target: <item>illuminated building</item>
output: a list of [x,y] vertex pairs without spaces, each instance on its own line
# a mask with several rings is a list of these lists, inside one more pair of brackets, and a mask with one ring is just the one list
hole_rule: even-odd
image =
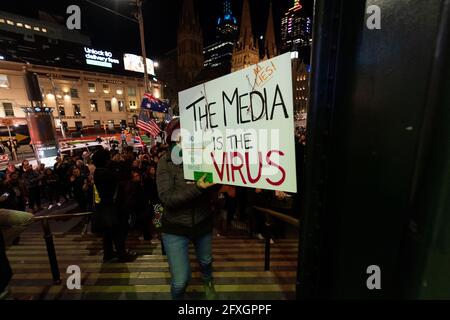
[[204,68],[214,68],[221,67],[228,70],[231,68],[231,61],[234,47],[234,43],[236,40],[238,28],[236,18],[232,15],[231,5],[229,0],[224,0],[224,10],[223,15],[220,16],[217,21],[216,42],[205,47],[203,51],[205,61],[204,62]]
[[289,52],[287,51],[299,52],[300,58],[308,62],[309,60],[310,49],[312,41],[312,19],[305,15],[299,0],[294,0],[294,6],[288,10],[282,18],[281,25],[281,35],[282,47],[281,45],[282,52]]

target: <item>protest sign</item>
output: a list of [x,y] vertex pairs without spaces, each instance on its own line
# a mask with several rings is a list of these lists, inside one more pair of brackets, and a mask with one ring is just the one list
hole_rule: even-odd
[[179,93],[182,152],[172,151],[172,159],[179,157],[179,163],[183,162],[184,178],[190,180],[195,180],[205,172],[214,183],[272,190],[296,192],[296,173],[292,79],[290,54],[287,53],[184,91]]

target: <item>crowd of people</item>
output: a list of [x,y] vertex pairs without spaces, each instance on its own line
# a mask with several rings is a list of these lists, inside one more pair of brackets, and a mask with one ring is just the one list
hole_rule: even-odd
[[[299,212],[299,193],[290,195],[283,192],[218,185],[206,182],[204,177],[196,182],[189,182],[184,179],[182,166],[170,162],[174,148],[182,148],[177,138],[156,145],[149,149],[136,149],[123,143],[121,148],[101,149],[92,154],[84,154],[79,157],[59,156],[52,169],[41,165],[35,168],[25,159],[18,168],[11,163],[0,175],[0,209],[16,210],[34,215],[43,209],[52,210],[59,207],[66,201],[73,201],[78,207],[71,212],[94,212],[90,222],[92,232],[103,236],[103,263],[134,261],[138,254],[126,249],[126,239],[132,227],[139,232],[142,240],[162,241],[168,257],[172,278],[172,295],[174,299],[182,298],[190,277],[189,260],[187,249],[189,241],[194,241],[205,284],[205,291],[211,296],[215,295],[212,279],[212,262],[211,243],[213,228],[220,235],[226,234],[236,219],[249,222],[253,236],[262,239],[267,236],[273,239],[284,237],[284,223],[276,223],[271,234],[265,234],[264,217],[254,211],[253,206],[268,207],[287,213]],[[303,159],[306,138],[305,130],[296,130],[297,157]],[[30,220],[30,216],[23,216],[24,226]],[[167,128],[173,131],[173,125]],[[165,135],[171,137],[171,131]],[[301,164],[297,170],[303,170]],[[174,126],[179,128],[179,121]]]

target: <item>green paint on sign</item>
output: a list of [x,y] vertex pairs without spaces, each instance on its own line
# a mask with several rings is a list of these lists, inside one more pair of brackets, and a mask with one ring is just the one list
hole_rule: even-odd
[[206,174],[205,182],[208,182],[213,183],[213,176],[211,172],[206,172],[194,171],[194,180],[197,181],[205,174]]

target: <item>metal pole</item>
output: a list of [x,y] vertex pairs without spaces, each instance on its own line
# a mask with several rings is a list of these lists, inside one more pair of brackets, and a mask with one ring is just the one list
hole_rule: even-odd
[[268,214],[266,214],[266,220],[265,225],[266,229],[265,240],[265,265],[264,269],[265,271],[269,271],[270,269],[270,248],[271,228],[271,223],[269,219],[270,219]]
[[50,229],[49,223],[47,219],[46,219],[42,221],[42,225],[44,233],[44,237],[46,244],[47,251],[50,265],[54,284],[60,284],[61,282],[60,273],[55,249],[53,240],[53,236]]
[[12,150],[13,159],[15,160],[19,160],[18,159],[14,146],[12,137],[10,127],[11,126],[7,125],[7,128],[9,136],[9,140],[11,144]]
[[59,121],[60,123],[60,127],[63,139],[67,139],[66,138],[65,132],[61,117],[58,107],[57,97],[56,94],[56,90],[52,76],[51,75],[49,76],[52,86],[52,92],[54,96],[55,100],[55,108],[57,112]]
[[142,4],[143,0],[136,0],[136,2],[138,9],[137,17],[138,19],[140,34],[140,38],[142,54],[143,58],[144,70],[144,84],[145,92],[149,92],[149,87],[148,85],[149,81],[147,69],[147,63],[146,58],[147,60],[146,52],[145,43],[144,24],[142,10]]

